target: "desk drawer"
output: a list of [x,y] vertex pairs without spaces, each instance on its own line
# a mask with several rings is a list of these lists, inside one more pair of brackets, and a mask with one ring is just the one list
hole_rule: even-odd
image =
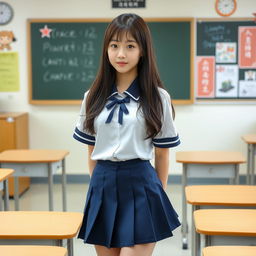
[[[15,170],[13,176],[22,177],[28,176],[29,177],[48,177],[48,163],[18,163],[20,164],[14,163],[3,163],[1,164],[2,168],[10,168]],[[61,166],[61,161],[57,162],[55,162],[51,163],[52,169],[52,174],[55,174],[57,171]]]
[[187,167],[187,177],[200,178],[206,178],[210,177],[221,178],[234,178],[235,176],[235,165],[229,164],[215,164],[211,165],[199,164],[188,164]]

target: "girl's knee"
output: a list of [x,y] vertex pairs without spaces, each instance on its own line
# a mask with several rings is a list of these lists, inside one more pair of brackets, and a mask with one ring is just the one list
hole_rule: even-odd
[[120,255],[118,256],[151,256],[152,254],[156,243],[150,243],[146,244],[138,244],[131,247],[125,247],[121,248]]
[[95,248],[97,255],[98,256],[119,256],[120,254],[120,248],[108,248],[104,246],[96,245],[95,244]]

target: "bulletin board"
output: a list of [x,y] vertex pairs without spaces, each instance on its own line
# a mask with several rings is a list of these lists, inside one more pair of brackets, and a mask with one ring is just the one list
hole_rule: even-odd
[[[28,52],[29,74],[29,103],[34,104],[80,104],[84,93],[90,87],[96,76],[101,56],[103,36],[110,19],[31,19],[27,21],[28,31]],[[193,53],[194,45],[194,18],[155,18],[153,19],[145,19],[151,30],[158,68],[162,80],[167,90],[171,96],[174,104],[188,104],[193,103],[194,97],[193,63],[194,63]]]
[[195,70],[195,78],[196,82],[195,95],[196,99],[201,101],[210,100],[256,100],[256,22],[249,18],[241,19],[197,19],[196,24],[196,47]]

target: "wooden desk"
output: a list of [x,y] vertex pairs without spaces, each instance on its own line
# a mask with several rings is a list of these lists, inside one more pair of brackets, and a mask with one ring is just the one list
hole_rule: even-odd
[[63,211],[67,211],[66,198],[66,185],[65,162],[65,157],[70,153],[65,150],[40,150],[34,149],[22,150],[16,149],[18,150],[8,150],[0,153],[0,167],[7,168],[11,168],[15,170],[14,174],[15,192],[14,190],[15,206],[15,210],[19,210],[18,182],[18,177],[22,177],[26,176],[31,177],[48,177],[49,193],[49,210],[53,212],[53,175],[61,166],[62,172],[62,187],[63,207]]
[[255,164],[256,146],[256,134],[248,134],[250,135],[246,135],[242,136],[242,138],[247,144],[247,184],[251,184],[251,185],[255,184],[255,179],[254,175],[255,169]]
[[67,256],[67,249],[62,247],[52,246],[23,246],[25,245],[19,246],[9,246],[4,245],[0,246],[0,255],[9,256]]
[[229,255],[236,256],[255,256],[256,254],[256,247],[254,246],[211,246],[203,249],[203,256],[225,256]]
[[33,245],[42,245],[42,244],[62,246],[63,244],[63,240],[67,238],[68,252],[68,256],[73,256],[73,239],[76,235],[80,227],[82,222],[83,214],[75,212],[52,212],[14,211],[10,211],[6,212],[0,212],[0,243],[6,245],[18,245],[22,244]]
[[192,256],[201,255],[200,248],[200,239],[199,234],[196,233],[195,228],[193,216],[193,212],[196,210],[210,208],[256,208],[256,186],[236,185],[200,185],[198,186],[187,186],[185,189],[186,198],[188,203],[192,205],[192,249]]
[[[8,183],[8,179],[14,172],[14,170],[10,169],[4,169],[0,168],[0,191],[3,190],[4,192],[4,207],[5,211],[8,211],[9,209],[9,198]],[[2,198],[0,197],[0,211],[2,211]],[[0,192],[0,196],[3,196],[1,194]]]
[[188,246],[188,242],[187,237],[188,232],[187,217],[187,208],[185,196],[185,187],[187,186],[188,178],[192,177],[201,178],[229,178],[232,183],[239,184],[239,164],[247,162],[244,157],[240,152],[207,151],[190,151],[188,152],[176,152],[176,161],[182,164],[183,168],[182,177],[182,229],[181,227],[182,235],[182,248],[187,250]]
[[196,230],[199,234],[205,238],[205,246],[218,245],[256,245],[256,209],[202,209],[194,211],[194,217]]

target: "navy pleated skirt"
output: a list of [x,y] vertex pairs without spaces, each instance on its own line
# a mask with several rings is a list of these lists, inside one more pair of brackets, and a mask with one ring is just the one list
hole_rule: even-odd
[[164,190],[155,170],[148,160],[133,159],[125,161],[117,162],[106,160],[98,160],[93,172],[88,190],[82,225],[78,237],[84,240],[85,243],[105,246],[109,248],[116,247],[118,248],[140,244],[155,242],[168,237],[172,237],[172,231],[180,225],[177,214],[171,204]]

